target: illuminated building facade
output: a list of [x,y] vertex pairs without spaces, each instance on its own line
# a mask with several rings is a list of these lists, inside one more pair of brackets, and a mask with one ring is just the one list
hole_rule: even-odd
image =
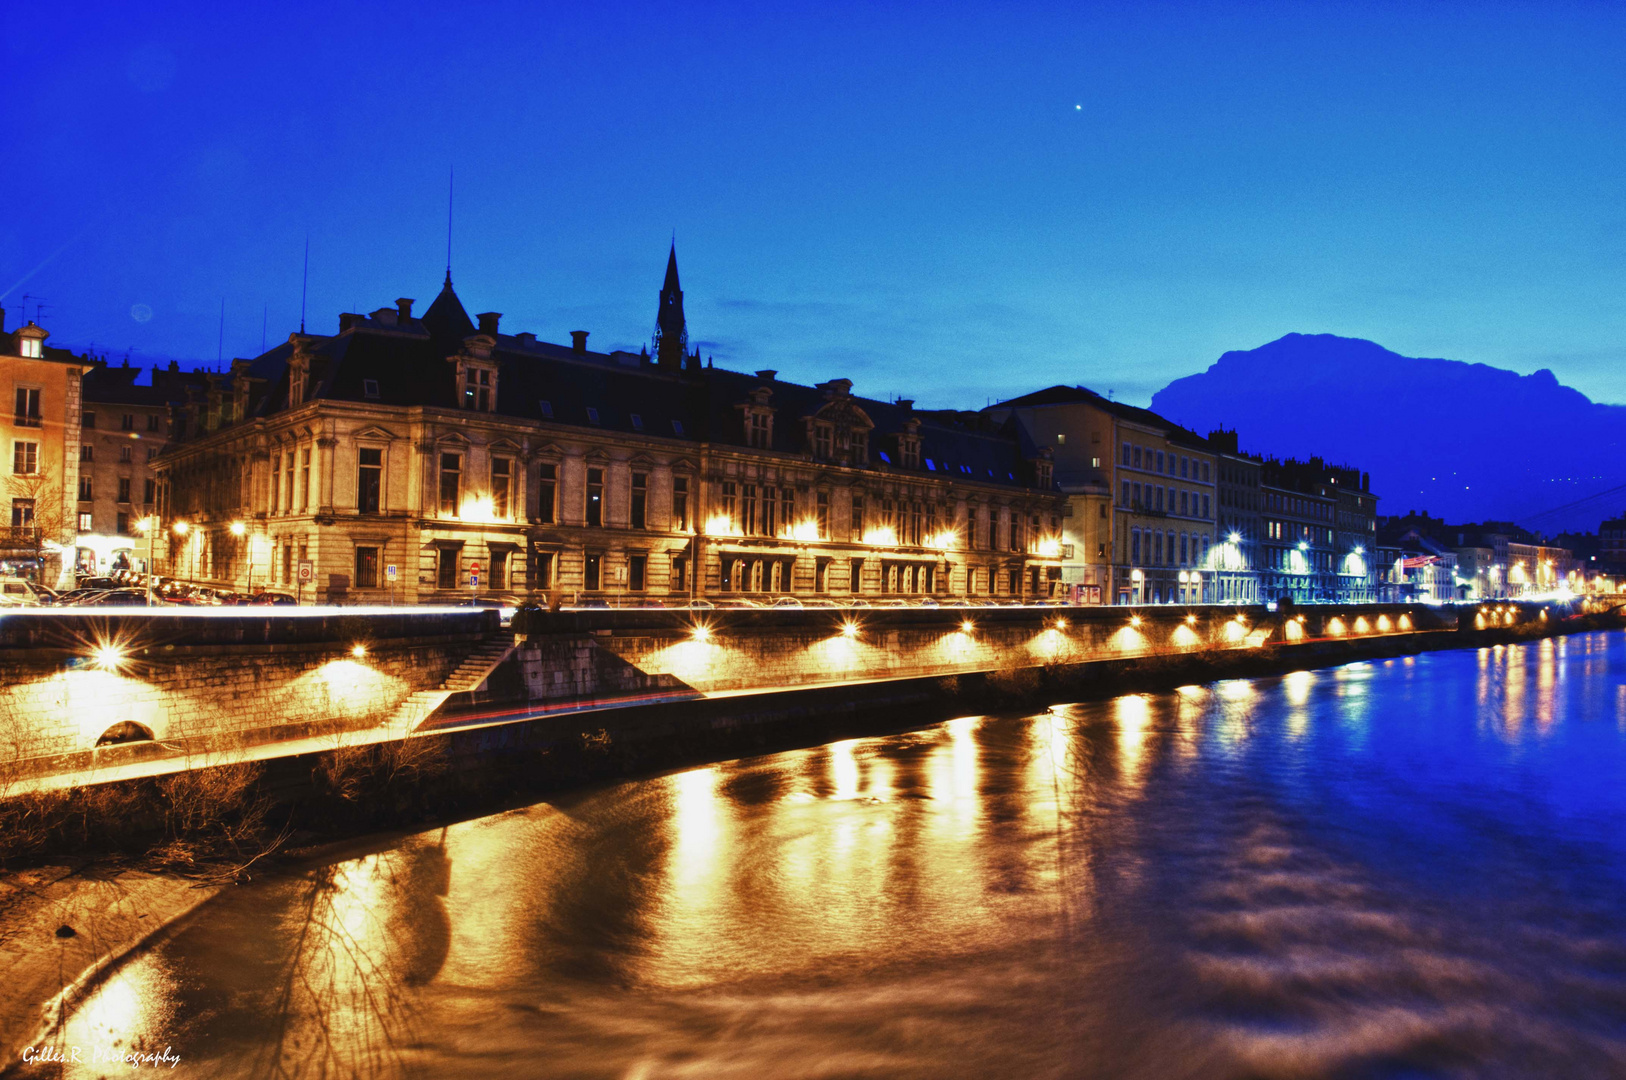
[[1261,468],[1261,517],[1260,562],[1261,587],[1264,599],[1290,599],[1297,603],[1330,602],[1338,598],[1338,552],[1336,532],[1337,499],[1322,470],[1301,462],[1266,460]]
[[[115,366],[89,359],[83,375],[76,519],[77,564],[82,572],[105,573],[119,565],[145,570],[150,546],[141,528],[143,520],[156,509],[157,477],[152,464],[170,440],[171,406],[183,403],[208,385],[206,373],[182,372],[173,360],[167,370],[154,368],[146,384],[137,385],[142,370],[127,363]],[[152,550],[159,557],[168,553],[163,538],[154,536]]]
[[299,589],[301,564],[310,567],[304,597],[338,601],[444,601],[476,594],[617,602],[708,598],[981,596],[1014,599],[1048,597],[1060,589],[1062,498],[1055,492],[1049,451],[1029,448],[979,414],[916,411],[910,402],[858,398],[844,378],[809,387],[782,381],[770,369],[747,374],[712,367],[688,348],[674,251],[662,286],[655,352],[590,352],[583,330],[566,347],[500,331],[497,312],[469,318],[450,279],[421,317],[407,298],[368,314],[343,314],[335,335],[298,334],[256,360],[239,360],[181,412],[174,447],[157,460],[162,517],[191,526],[174,559],[177,572],[237,588]]
[[12,409],[6,416],[4,488],[0,496],[0,572],[30,577],[48,586],[72,585],[72,559],[63,555],[71,551],[76,520],[74,499],[79,483],[79,421],[82,362],[67,351],[44,345],[49,333],[31,321],[7,334],[0,310],[0,360]]
[[1081,387],[1058,386],[996,404],[983,412],[1001,423],[1012,423],[1032,453],[1047,448],[1054,456],[1057,482],[1070,501],[1063,532],[1064,576],[1082,586],[1084,603],[1205,603],[1215,599],[1209,569],[1215,538],[1215,455],[1204,439],[1152,412],[1111,400]]
[[1216,598],[1219,602],[1245,604],[1260,602],[1258,565],[1260,538],[1260,511],[1263,503],[1262,484],[1262,459],[1239,451],[1237,432],[1222,429],[1208,433],[1208,441],[1216,456],[1216,543],[1210,565],[1214,576]]

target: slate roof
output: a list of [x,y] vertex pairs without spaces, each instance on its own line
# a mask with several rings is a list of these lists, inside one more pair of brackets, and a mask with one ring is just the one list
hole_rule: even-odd
[[[662,369],[640,354],[594,352],[536,340],[532,335],[497,334],[492,356],[498,365],[497,414],[521,419],[702,443],[744,444],[743,424],[738,409],[758,387],[770,387],[775,417],[771,450],[787,453],[806,452],[804,419],[828,402],[827,390],[713,367],[683,372]],[[306,335],[306,348],[312,357],[310,398],[450,409],[458,408],[455,366],[449,361],[477,331],[448,281],[423,316],[400,322],[393,310],[344,317],[345,327],[334,336]],[[1032,487],[1035,447],[1025,445],[1014,424],[998,430],[977,413],[917,412],[907,405],[853,396],[850,400],[874,421],[869,450],[873,466],[901,473],[894,440],[913,416],[921,439],[921,474],[1010,486]],[[264,382],[251,407],[251,416],[267,416],[280,410],[287,393],[287,366],[294,347],[286,342],[247,363],[248,375]],[[367,382],[377,382],[377,397],[366,396]]]
[[994,409],[1052,406],[1070,404],[1088,404],[1127,421],[1164,430],[1171,442],[1191,448],[1213,452],[1214,448],[1202,436],[1154,412],[1112,400],[1081,386],[1070,387],[1057,385],[1015,398],[999,402],[989,408]]

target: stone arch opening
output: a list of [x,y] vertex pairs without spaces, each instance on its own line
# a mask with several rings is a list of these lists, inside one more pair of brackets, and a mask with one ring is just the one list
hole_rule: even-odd
[[96,742],[97,747],[147,741],[151,741],[155,738],[153,732],[143,725],[130,721],[123,721],[113,725],[103,732]]

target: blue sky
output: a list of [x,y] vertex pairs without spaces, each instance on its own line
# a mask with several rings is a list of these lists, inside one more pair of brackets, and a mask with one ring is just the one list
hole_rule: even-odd
[[447,166],[458,170],[453,273],[464,302],[553,341],[587,328],[596,347],[636,347],[649,340],[668,239],[676,229],[692,337],[721,364],[807,381],[849,376],[863,393],[958,406],[1055,382],[1083,383],[1140,403],[1167,381],[1294,330],[1367,337],[1399,352],[1553,371],[1597,400],[1626,402],[1626,34],[1618,7],[1543,5],[713,5],[42,5],[8,13],[3,42],[9,146],[0,234],[0,291],[12,326],[24,293],[45,298],[44,323],[60,343],[214,362],[222,300],[227,358],[259,351],[263,312],[272,344],[298,326],[302,244],[310,237],[309,326],[332,333],[339,312],[434,296],[444,268]]

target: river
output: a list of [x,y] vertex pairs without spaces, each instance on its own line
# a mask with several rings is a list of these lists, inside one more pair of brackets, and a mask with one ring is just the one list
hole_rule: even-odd
[[364,848],[332,863],[233,889],[115,974],[67,1022],[65,1042],[87,1048],[173,1050],[183,1076],[662,1077],[1623,1077],[1626,1068],[1626,635],[1598,632],[1518,646],[1448,652],[1059,707],[1038,715],[992,715],[634,780]]

